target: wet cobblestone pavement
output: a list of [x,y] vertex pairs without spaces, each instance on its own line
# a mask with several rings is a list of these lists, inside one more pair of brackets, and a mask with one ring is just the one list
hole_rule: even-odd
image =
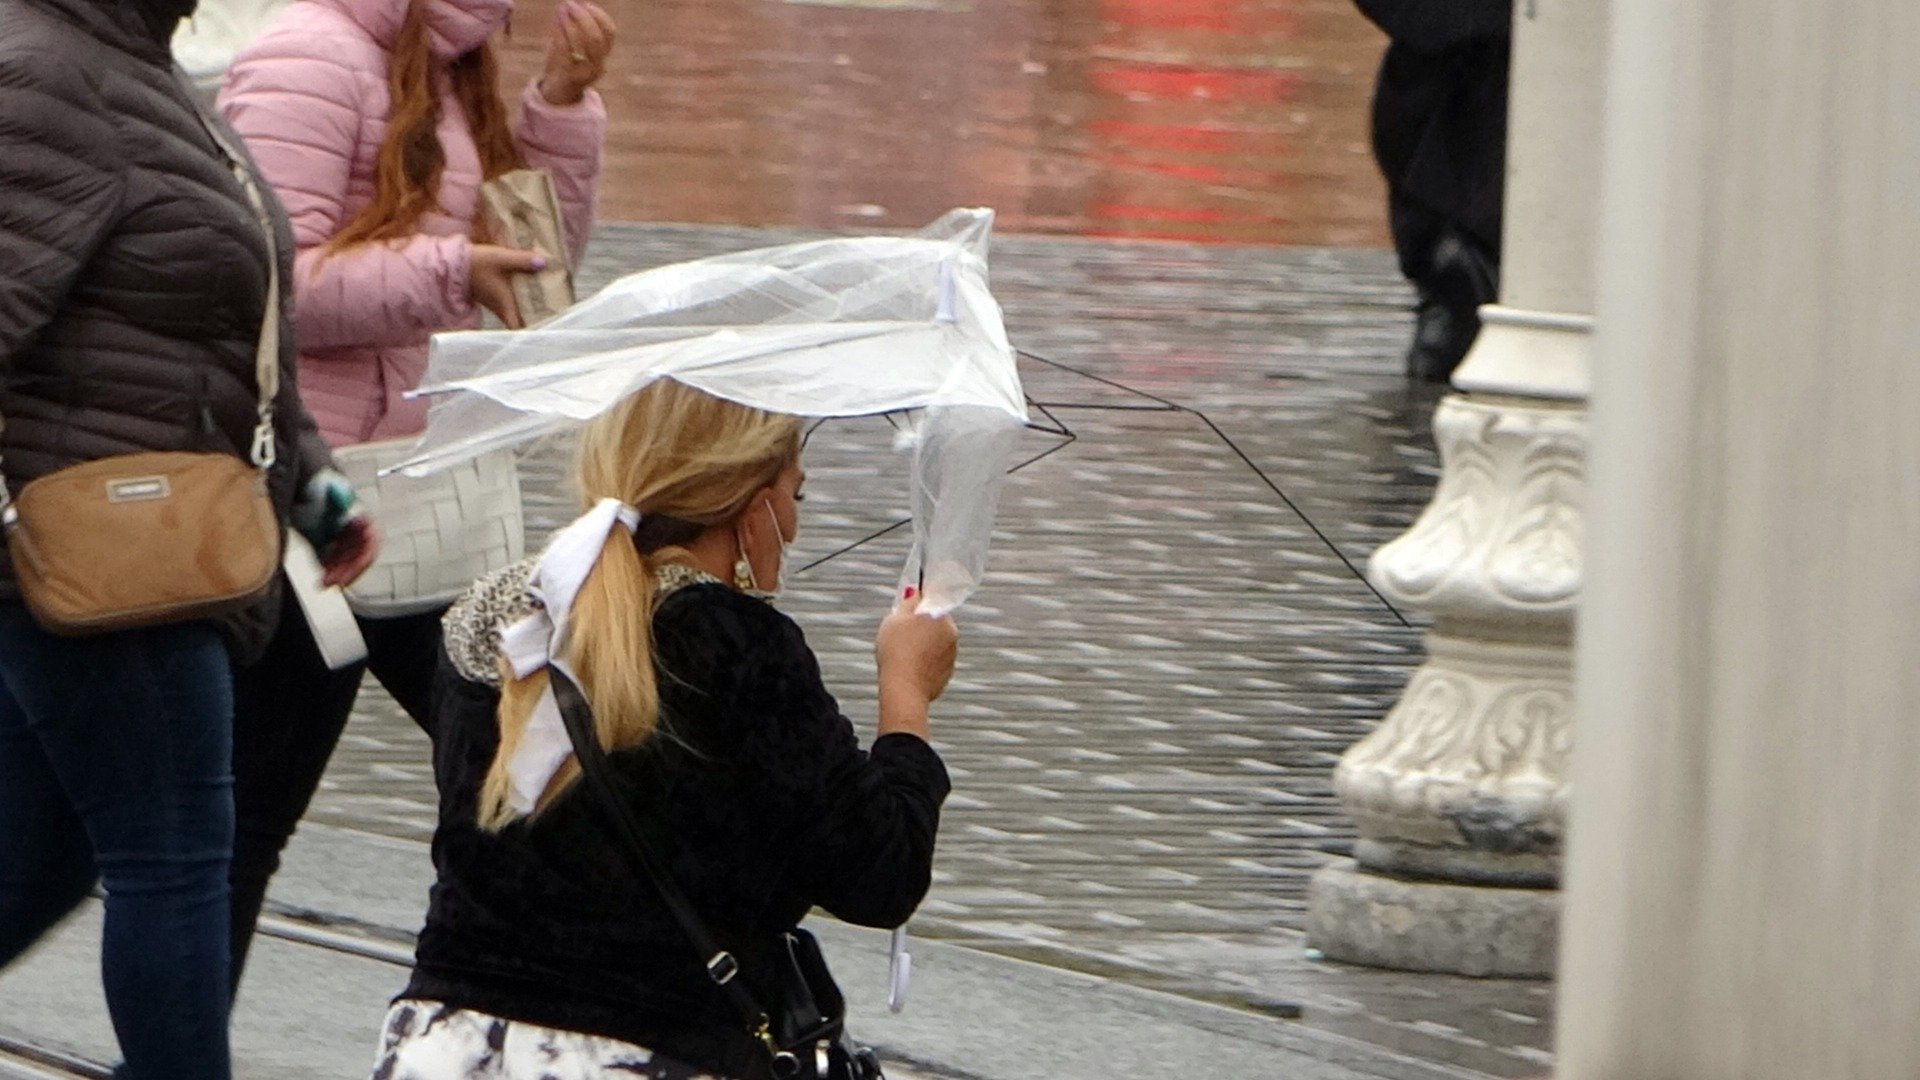
[[[1194,415],[1161,411],[1121,389],[1034,362],[1023,365],[1029,391],[1079,438],[1009,481],[987,585],[963,614],[962,668],[935,716],[935,737],[954,774],[933,890],[914,932],[1252,1009],[1304,1005],[1303,1022],[1483,1075],[1526,1076],[1544,1071],[1552,993],[1547,985],[1375,972],[1309,959],[1301,937],[1307,875],[1352,838],[1329,784],[1338,754],[1383,716],[1419,658],[1418,628],[1405,626],[1316,534],[1315,526],[1355,565],[1413,521],[1438,474],[1427,423],[1435,395],[1397,376],[1408,299],[1386,252],[1004,238],[995,244],[993,282],[1022,348],[1207,413],[1282,487],[1309,522],[1289,508]],[[423,840],[431,834],[433,796],[426,741],[377,690],[365,694],[310,817],[332,824]],[[847,713],[871,731],[871,634],[889,600],[907,540],[897,533],[793,578],[784,606],[805,626]],[[809,510],[792,566],[801,566],[896,521],[905,495],[884,422],[826,424],[809,443]],[[793,238],[793,231],[663,226],[606,226],[582,279],[592,289],[616,272]],[[572,516],[560,450],[546,450],[528,462],[529,509],[538,533]],[[1059,440],[1033,434],[1035,454]]]

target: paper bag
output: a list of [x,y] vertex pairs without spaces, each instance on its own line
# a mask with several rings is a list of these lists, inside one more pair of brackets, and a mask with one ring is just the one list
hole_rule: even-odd
[[547,268],[541,272],[513,275],[512,284],[518,310],[525,326],[535,326],[570,308],[575,298],[558,198],[551,175],[543,169],[523,169],[505,173],[485,183],[479,192],[481,224],[490,243],[536,252],[547,257]]

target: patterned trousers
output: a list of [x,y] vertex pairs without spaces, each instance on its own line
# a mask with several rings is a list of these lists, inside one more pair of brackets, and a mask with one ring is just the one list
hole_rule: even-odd
[[603,1037],[557,1030],[428,1001],[402,1000],[392,1005],[385,1023],[379,1060],[372,1080],[601,1080],[611,1077],[657,1080],[725,1080],[638,1046]]

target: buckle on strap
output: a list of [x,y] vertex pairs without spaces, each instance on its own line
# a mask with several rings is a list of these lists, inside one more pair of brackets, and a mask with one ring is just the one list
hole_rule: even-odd
[[708,961],[706,966],[709,976],[716,985],[725,985],[738,975],[740,969],[737,961],[731,953],[723,951],[716,954]]
[[269,469],[275,465],[277,458],[274,428],[269,424],[263,424],[255,429],[254,439],[251,450],[251,459],[256,468]]

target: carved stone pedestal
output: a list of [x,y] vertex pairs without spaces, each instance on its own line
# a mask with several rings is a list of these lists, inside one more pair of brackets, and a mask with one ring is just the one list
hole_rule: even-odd
[[1427,659],[1379,728],[1347,753],[1335,772],[1335,790],[1359,826],[1355,865],[1330,866],[1315,880],[1310,919],[1311,943],[1333,958],[1384,966],[1480,975],[1545,976],[1552,972],[1558,875],[1570,748],[1571,626],[1580,582],[1586,427],[1583,405],[1517,397],[1453,395],[1434,414],[1444,471],[1432,502],[1410,531],[1376,553],[1369,568],[1373,583],[1396,603],[1433,612]]
[[1309,919],[1310,940],[1329,956],[1368,964],[1480,975],[1550,975],[1570,752],[1571,627],[1583,575],[1588,390],[1593,331],[1593,260],[1598,188],[1593,118],[1599,113],[1609,0],[1531,0],[1514,8],[1499,304],[1481,308],[1483,328],[1433,419],[1444,470],[1432,502],[1410,531],[1374,554],[1369,577],[1394,603],[1430,613],[1429,657],[1379,728],[1347,753],[1334,774],[1337,793],[1358,824],[1357,865],[1328,867],[1314,882]]

